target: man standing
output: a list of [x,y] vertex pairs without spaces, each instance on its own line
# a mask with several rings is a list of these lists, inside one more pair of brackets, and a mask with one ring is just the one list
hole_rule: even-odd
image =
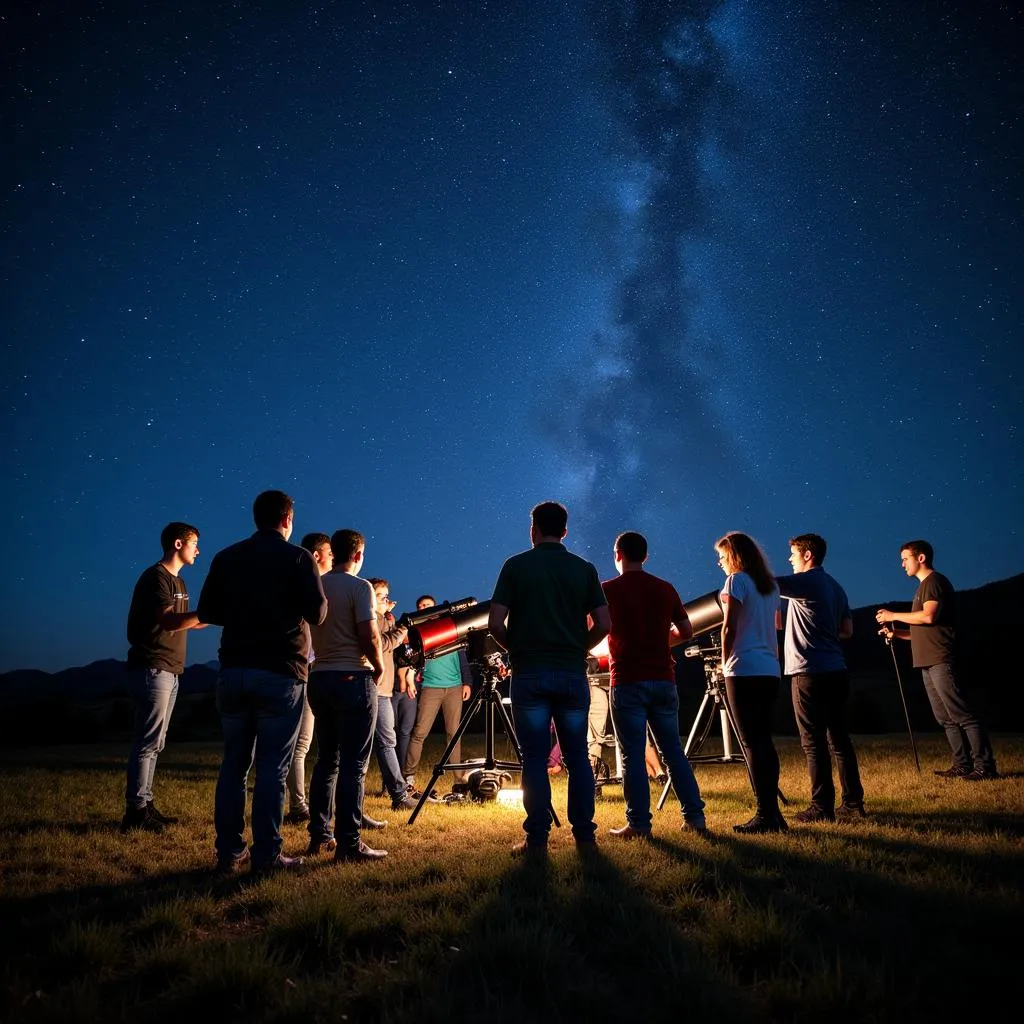
[[611,673],[611,711],[623,759],[623,785],[627,823],[623,827],[610,830],[610,834],[624,840],[651,835],[650,790],[645,753],[648,723],[666,763],[683,815],[683,830],[706,832],[704,806],[694,774],[681,746],[678,721],[679,703],[671,645],[689,639],[693,632],[677,591],[671,584],[643,570],[649,548],[643,535],[629,531],[621,534],[615,541],[614,558],[619,577],[603,583],[611,624],[608,641]]
[[[845,709],[850,689],[849,675],[840,642],[853,636],[853,620],[847,597],[839,583],[822,569],[827,549],[826,541],[817,534],[803,534],[789,540],[793,574],[776,578],[781,597],[787,601],[784,643],[784,673],[791,677],[791,691],[795,717],[810,776],[811,806],[793,816],[797,822],[807,823],[864,817],[863,792],[855,750],[846,725]],[[836,809],[830,750],[835,756],[841,788],[841,803]]]
[[[428,659],[423,666],[416,719],[402,771],[411,789],[410,797],[417,802],[422,794],[415,789],[415,776],[422,754],[423,745],[433,726],[439,710],[443,713],[446,743],[451,742],[460,724],[462,705],[472,694],[472,674],[465,652],[460,650],[437,658]],[[427,593],[417,598],[416,607],[420,611],[436,606],[436,599]],[[461,762],[461,742],[453,748],[450,758],[453,764]]]
[[[357,577],[364,561],[365,537],[349,529],[336,531],[330,540],[336,566],[322,579],[330,610],[321,625],[314,625],[311,631],[316,658],[309,681],[309,701],[315,717],[319,754],[312,776],[310,791],[309,855],[334,849],[334,861],[378,859],[387,856],[387,851],[369,848],[360,838],[365,780],[378,709],[378,682],[385,672],[376,615],[374,591],[370,583]],[[336,810],[336,829],[331,826],[332,793]]]
[[260,873],[297,867],[303,859],[283,856],[281,833],[286,782],[301,718],[308,667],[308,626],[321,622],[328,607],[317,568],[309,552],[288,542],[293,530],[294,502],[287,494],[274,490],[261,493],[253,504],[254,535],[216,554],[201,593],[197,611],[201,622],[222,626],[217,698],[224,738],[224,752],[215,795],[216,852],[220,871],[237,872],[251,857],[244,840],[246,787],[249,770],[256,764],[252,806],[252,871]]
[[[283,820],[289,824],[301,824],[309,821],[309,814],[305,780],[305,764],[312,742],[314,727],[314,718],[306,696],[304,693],[302,716],[286,783],[289,809]],[[326,534],[314,532],[303,536],[300,546],[310,552],[321,577],[333,568],[333,556],[330,546],[330,539]],[[313,653],[311,649],[306,652],[310,662],[313,658]]]
[[386,579],[374,577],[369,580],[375,594],[378,631],[380,635],[384,672],[377,685],[378,705],[374,734],[376,754],[385,790],[391,798],[393,810],[413,810],[417,802],[407,795],[407,784],[396,754],[396,738],[393,700],[396,673],[394,655],[395,649],[406,642],[408,632],[405,627],[396,625],[392,610],[395,606],[389,595],[389,584]]
[[553,719],[568,774],[568,816],[576,843],[588,846],[594,842],[595,786],[587,751],[587,725],[590,695],[586,671],[588,652],[608,634],[610,622],[606,601],[595,566],[566,550],[562,542],[567,532],[567,511],[561,504],[550,501],[539,504],[531,511],[531,549],[508,558],[499,572],[489,610],[488,628],[494,641],[509,652],[512,670],[511,699],[514,722],[523,757],[523,780],[526,840],[513,847],[513,853],[546,850],[550,824],[550,781],[546,770],[550,746],[550,724]]
[[[905,573],[919,581],[910,612],[895,612],[882,608],[876,614],[876,621],[884,627],[882,631],[887,638],[910,639],[914,667],[921,669],[925,688],[935,719],[944,730],[952,751],[953,763],[948,769],[935,771],[940,776],[975,781],[998,778],[996,764],[987,731],[971,707],[954,671],[955,635],[955,592],[949,580],[932,567],[933,548],[926,540],[914,540],[903,544],[900,551],[901,563]],[[896,629],[887,624],[903,621],[910,629]]]
[[188,611],[189,597],[186,584],[179,574],[182,566],[194,564],[199,552],[198,546],[199,532],[195,527],[181,522],[171,522],[161,533],[162,560],[142,572],[135,586],[128,615],[127,636],[130,646],[127,658],[129,692],[134,702],[133,743],[127,764],[126,805],[121,825],[122,833],[140,829],[160,833],[165,825],[177,823],[177,819],[160,813],[154,805],[152,787],[158,756],[163,749],[178,690],[179,677],[184,670],[187,630],[201,627],[196,613]]

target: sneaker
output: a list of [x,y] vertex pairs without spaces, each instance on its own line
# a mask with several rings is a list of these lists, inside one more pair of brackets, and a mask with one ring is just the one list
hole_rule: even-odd
[[[407,791],[407,796],[414,801],[417,802],[422,798],[422,792],[414,789]],[[442,802],[442,798],[436,794],[435,790],[432,790],[427,798],[427,802],[436,803]]]
[[403,810],[411,810],[415,809],[418,802],[408,795],[404,795],[392,800],[392,810],[396,811]]
[[964,781],[972,782],[998,779],[999,775],[995,768],[974,768],[973,770],[958,776]]
[[387,821],[375,819],[370,816],[364,811],[361,816],[362,820],[361,827],[366,829],[379,830],[387,827]]
[[163,825],[167,825],[178,824],[179,818],[162,814],[156,807],[153,801],[149,801],[147,805],[148,812],[151,817]]
[[307,808],[303,808],[289,811],[283,818],[284,823],[292,825],[304,824],[310,820],[310,815]]
[[619,828],[613,828],[609,830],[609,835],[625,840],[640,839],[649,839],[651,835],[650,830],[645,830],[634,828],[628,824]]
[[536,856],[541,857],[546,856],[547,852],[547,842],[539,843],[531,843],[525,839],[512,846],[511,853],[513,857],[532,857]]
[[387,850],[373,849],[360,840],[357,846],[349,848],[339,848],[335,851],[334,858],[335,863],[367,860],[377,860],[385,858],[388,854]]
[[795,821],[805,824],[827,822],[835,822],[835,812],[818,807],[812,804],[805,810],[797,813],[793,816]]
[[835,813],[836,819],[840,821],[849,821],[861,818],[866,818],[866,814],[863,803],[848,803],[844,802],[837,807]]
[[780,813],[770,817],[765,815],[757,814],[746,823],[734,825],[733,830],[738,833],[745,834],[761,834],[781,832],[788,830],[788,826]]
[[702,815],[700,818],[695,818],[688,820],[684,820],[681,826],[681,831],[694,833],[703,835],[708,833],[708,829],[705,820]]
[[308,856],[316,856],[322,852],[327,853],[333,853],[337,848],[337,840],[333,837],[325,838],[311,838],[306,854]]
[[238,874],[243,868],[249,864],[251,857],[250,851],[247,847],[239,855],[232,857],[218,857],[217,864],[215,869],[218,874],[227,875]]
[[252,875],[267,875],[280,872],[296,870],[303,865],[303,856],[291,857],[280,854],[270,861],[259,865],[253,864],[251,870]]
[[934,774],[939,777],[948,778],[962,778],[972,771],[967,765],[953,765],[949,768],[944,770],[935,770]]
[[141,808],[127,808],[121,822],[120,829],[122,834],[140,830],[160,834],[165,830],[164,824],[151,814],[148,805]]

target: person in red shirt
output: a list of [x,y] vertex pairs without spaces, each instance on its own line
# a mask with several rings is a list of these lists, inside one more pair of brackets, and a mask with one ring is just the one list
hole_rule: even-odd
[[614,557],[619,577],[602,584],[608,603],[612,626],[608,638],[611,675],[611,711],[623,758],[623,780],[627,825],[610,830],[611,835],[625,839],[651,835],[650,788],[646,769],[645,752],[648,724],[660,749],[683,813],[683,830],[706,832],[704,806],[694,774],[681,746],[678,718],[679,704],[671,646],[691,638],[692,629],[676,589],[669,583],[643,570],[649,549],[645,538],[637,532],[624,532],[615,540]]

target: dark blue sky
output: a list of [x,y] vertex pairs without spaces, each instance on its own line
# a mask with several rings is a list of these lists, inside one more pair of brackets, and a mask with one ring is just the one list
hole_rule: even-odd
[[[782,572],[791,534],[816,530],[830,541],[829,566],[857,605],[911,595],[898,563],[899,542],[921,535],[936,544],[936,564],[964,589],[1023,570],[1022,465],[1021,20],[1013,5],[945,3],[408,3],[115,3],[37,5],[4,19],[2,195],[5,297],[3,611],[1,667],[59,668],[125,654],[124,619],[136,575],[159,556],[158,532],[172,518],[201,528],[200,563],[184,577],[197,597],[212,554],[251,531],[251,500],[263,488],[284,488],[297,499],[296,534],[354,526],[368,535],[366,574],[387,576],[402,611],[424,590],[442,599],[487,598],[503,558],[528,544],[528,508],[549,497],[569,505],[569,545],[611,576],[614,534],[638,528],[651,539],[651,568],[692,599],[721,583],[711,545],[728,528],[752,533]],[[190,662],[216,657],[217,629],[190,637]]]

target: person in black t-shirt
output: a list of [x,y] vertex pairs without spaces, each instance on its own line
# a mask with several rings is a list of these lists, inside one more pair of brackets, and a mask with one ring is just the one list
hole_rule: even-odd
[[134,701],[134,739],[127,766],[126,806],[121,825],[122,833],[140,829],[157,832],[178,820],[160,813],[153,803],[152,785],[158,756],[163,748],[178,689],[178,679],[184,669],[187,630],[201,627],[196,613],[188,610],[189,595],[184,581],[179,574],[184,565],[193,565],[198,555],[199,530],[189,524],[172,521],[161,533],[162,559],[142,573],[135,586],[128,615],[127,636],[130,646],[127,659],[129,691]]
[[[936,721],[943,728],[952,751],[953,763],[949,768],[935,771],[938,776],[975,781],[997,778],[996,764],[987,731],[971,707],[954,671],[955,620],[954,615],[955,592],[949,580],[932,567],[933,548],[927,541],[915,540],[902,545],[900,553],[904,572],[920,581],[909,612],[895,612],[882,608],[876,614],[876,621],[883,626],[882,632],[888,639],[893,637],[910,640],[914,667],[921,669],[925,689]],[[898,621],[907,624],[909,629],[896,629],[891,624]]]

